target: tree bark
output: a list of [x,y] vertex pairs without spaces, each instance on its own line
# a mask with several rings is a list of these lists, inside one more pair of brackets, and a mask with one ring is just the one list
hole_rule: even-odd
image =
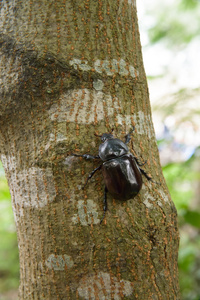
[[[82,0],[49,0],[37,1],[2,0],[0,21],[1,69],[0,132],[1,159],[5,169],[12,198],[12,202],[18,237],[20,264],[20,276],[19,299],[179,299],[177,262],[179,238],[178,234],[176,209],[171,199],[162,174],[152,121],[146,77],[143,66],[135,3],[131,0]],[[82,191],[88,173],[98,166],[98,162],[87,162],[70,154],[75,153],[88,153],[97,155],[100,142],[94,133],[102,134],[114,128],[114,135],[120,139],[135,126],[135,133],[129,145],[130,151],[136,154],[141,161],[147,161],[144,168],[158,184],[143,179],[143,187],[139,194],[133,199],[126,201],[117,201],[108,194],[108,210],[102,225],[100,221],[103,213],[103,197],[104,185],[100,171]]]

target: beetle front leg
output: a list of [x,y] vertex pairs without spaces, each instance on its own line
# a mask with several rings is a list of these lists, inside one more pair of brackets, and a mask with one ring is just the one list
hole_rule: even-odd
[[107,193],[108,191],[106,185],[105,187],[104,194],[103,209],[104,213],[102,218],[100,222],[100,224],[101,224],[105,216],[107,209]]
[[133,128],[125,137],[125,144],[128,144],[131,139],[131,135],[132,133],[135,129],[134,125]]
[[78,157],[82,157],[86,159],[100,159],[99,155],[95,156],[89,154],[85,154],[81,155],[72,153],[71,155],[74,156]]
[[89,174],[85,184],[84,185],[82,189],[84,189],[90,179],[92,178],[96,171],[100,170],[102,166],[101,164],[100,166],[99,166],[96,168]]

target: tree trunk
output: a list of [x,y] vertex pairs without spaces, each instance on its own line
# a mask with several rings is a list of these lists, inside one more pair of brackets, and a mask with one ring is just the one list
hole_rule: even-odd
[[[26,299],[170,299],[179,299],[177,260],[179,239],[178,235],[176,210],[171,199],[162,174],[152,121],[146,77],[143,66],[135,3],[133,0],[82,0],[38,0],[34,1],[2,0],[0,21],[1,31],[1,63],[0,134],[1,157],[6,173],[10,190],[18,237],[20,262],[20,276],[19,299]],[[148,161],[144,166],[145,171],[159,184],[148,181],[144,176],[142,190],[135,198],[127,201],[114,200],[108,193],[108,209],[104,221],[100,224],[103,213],[103,200],[104,186],[101,172],[94,176],[83,191],[82,188],[89,172],[99,165],[98,161],[89,162],[71,155],[73,153],[87,153],[98,155],[99,137],[94,137],[94,133],[101,134],[114,128],[113,134],[121,140],[130,130],[135,125],[135,132],[129,144],[130,151],[136,154],[142,162]]]

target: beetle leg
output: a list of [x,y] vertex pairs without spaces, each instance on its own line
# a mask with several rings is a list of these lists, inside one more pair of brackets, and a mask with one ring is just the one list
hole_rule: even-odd
[[92,178],[96,171],[100,170],[102,166],[101,164],[100,166],[99,166],[96,168],[89,174],[87,179],[82,189],[84,189],[90,179]]
[[[149,176],[144,170],[139,167],[140,170],[143,175],[150,181],[151,181],[156,184],[160,185],[160,183],[153,180],[152,177]],[[146,162],[145,161],[145,163],[146,163]]]
[[145,163],[140,162],[136,156],[134,156],[134,158],[136,161],[138,165],[138,166],[142,166],[146,164],[147,161],[143,162]]
[[99,155],[95,156],[89,154],[85,154],[81,155],[72,153],[71,155],[74,156],[78,157],[82,157],[86,159],[100,159]]
[[141,168],[139,166],[139,168],[141,172],[149,181],[153,181],[154,182],[152,178]]
[[128,133],[125,137],[125,144],[128,144],[131,139],[131,133]]
[[141,166],[145,165],[147,161],[146,161],[143,163],[142,163],[138,161],[137,160],[137,164],[140,166]]
[[104,193],[104,197],[103,206],[104,204],[103,209],[104,213],[102,218],[100,222],[100,224],[101,224],[105,216],[107,209],[107,193],[108,191],[106,185],[105,187]]

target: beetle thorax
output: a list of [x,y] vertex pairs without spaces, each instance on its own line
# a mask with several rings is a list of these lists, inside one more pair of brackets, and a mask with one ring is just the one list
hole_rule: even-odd
[[99,146],[99,155],[102,160],[105,161],[115,158],[117,158],[127,153],[128,153],[128,148],[124,142],[118,139],[116,139],[112,138],[114,139],[109,139],[107,140]]

